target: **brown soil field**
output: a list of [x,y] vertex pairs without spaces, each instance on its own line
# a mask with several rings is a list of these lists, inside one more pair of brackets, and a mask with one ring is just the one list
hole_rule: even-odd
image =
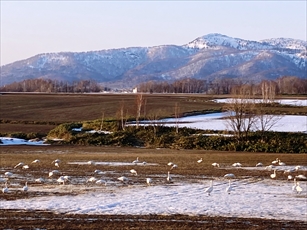
[[[58,124],[66,122],[75,122],[101,119],[103,113],[105,118],[116,118],[121,105],[123,104],[128,117],[135,117],[136,113],[136,94],[61,94],[5,93],[1,93],[0,98],[1,107],[0,114],[1,121],[0,128],[0,133],[21,132],[27,133],[32,132],[40,132],[47,133]],[[216,95],[190,94],[144,94],[144,103],[142,116],[146,117],[153,116],[157,118],[162,117],[174,117],[175,109],[177,105],[180,115],[184,115],[200,113],[207,111],[222,110],[223,103],[214,103],[211,99],[232,97],[229,95],[220,96]],[[284,106],[280,107],[268,107],[268,111],[276,111],[281,114],[307,114],[307,107],[295,107]]]
[[[66,164],[70,162],[75,161],[85,162],[89,161],[112,162],[131,162],[138,157],[140,161],[146,160],[147,163],[154,162],[158,165],[147,165],[146,170],[141,166],[134,166],[140,176],[133,180],[134,185],[143,184],[147,175],[156,175],[157,184],[166,183],[158,178],[164,177],[170,168],[167,164],[170,160],[179,166],[170,172],[175,175],[191,183],[204,179],[220,177],[227,173],[235,173],[237,179],[249,177],[257,179],[268,178],[272,172],[264,170],[247,170],[230,167],[232,163],[239,162],[246,166],[254,166],[260,161],[265,165],[269,165],[277,157],[290,165],[307,165],[307,159],[306,154],[275,154],[232,152],[221,152],[197,150],[144,149],[140,148],[125,148],[104,146],[100,147],[64,146],[1,146],[0,174],[4,174],[6,170],[25,176],[10,179],[10,182],[23,184],[27,179],[29,187],[44,186],[49,185],[36,183],[33,178],[46,177],[50,170],[57,169],[51,162],[57,158],[61,159],[60,169],[63,174],[81,178],[88,178],[93,175],[93,168],[113,173],[103,175],[110,180],[116,181],[117,177],[121,175],[123,171],[128,171],[132,167],[123,165],[114,167],[108,165],[90,165]],[[44,211],[0,210],[1,215],[0,224],[4,229],[123,229],[306,229],[307,222],[250,218],[242,218],[174,215],[166,216],[155,215],[143,216],[117,215],[67,215]],[[0,194],[0,200],[26,199],[34,196],[66,195],[65,191],[57,193],[45,193],[29,190],[29,193],[13,192],[6,194]],[[31,165],[29,169],[25,170],[13,167],[20,162]],[[286,175],[278,171],[278,180],[287,180]],[[214,162],[223,162],[219,168],[215,168],[210,164]],[[30,163],[37,158],[41,163],[35,165]],[[200,164],[195,163],[200,157],[204,161]],[[307,175],[306,171],[298,171],[297,173]]]

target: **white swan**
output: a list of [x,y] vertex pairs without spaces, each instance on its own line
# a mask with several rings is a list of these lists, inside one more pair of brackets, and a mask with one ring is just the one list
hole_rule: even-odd
[[208,193],[209,197],[210,195],[210,194],[213,190],[213,182],[211,179],[210,184],[210,186],[209,187],[205,189],[205,193]]
[[292,180],[293,178],[293,176],[292,175],[288,175],[287,178],[287,180]]
[[53,163],[51,164],[56,163],[60,163],[62,161],[58,159],[55,160],[51,162]]
[[137,171],[135,169],[131,169],[130,172],[132,174],[136,176],[137,176]]
[[169,171],[168,170],[168,175],[166,179],[167,179],[168,182],[171,182],[172,180],[172,178]]
[[229,184],[227,188],[226,187],[226,191],[229,195],[232,190],[233,192],[233,186],[232,188],[231,183],[229,179]]
[[4,193],[8,193],[9,191],[8,187],[7,186],[7,181],[5,184],[5,188],[2,189],[3,194]]
[[117,180],[124,182],[124,183],[128,182],[129,179],[127,177],[123,176],[120,177],[116,179],[119,179]]
[[231,173],[227,174],[226,175],[225,173],[224,178],[230,179],[235,178],[235,175]]
[[54,164],[56,167],[60,167],[58,162],[54,162],[56,163]]
[[27,182],[25,182],[25,185],[22,190],[25,192],[29,191],[28,190]]
[[170,170],[175,169],[173,168],[178,168],[178,165],[177,164],[173,164],[173,165]]
[[295,192],[296,190],[297,182],[296,184],[296,179],[294,177],[294,185],[292,187],[292,191]]
[[87,181],[88,182],[96,182],[97,180],[98,179],[94,177],[90,177]]
[[13,167],[16,168],[23,166],[24,164],[25,163],[22,162],[18,163],[18,164]]
[[270,171],[274,168],[276,167],[274,165],[270,165],[265,167],[266,170]]
[[94,174],[102,174],[104,173],[100,170],[97,170],[97,168],[94,172]]
[[299,174],[301,175],[298,175],[294,178],[301,180],[306,180],[307,179],[306,176]]
[[65,181],[66,181],[64,177],[65,176],[60,176],[57,180],[57,182],[62,183],[64,184],[62,185],[65,185]]
[[276,160],[272,161],[272,164],[275,165],[279,163],[279,159],[277,157]]
[[278,164],[281,166],[285,166],[286,165],[283,161],[282,163],[280,159],[278,162]]
[[220,167],[221,166],[217,163],[215,162],[211,164],[213,165],[212,166],[216,167]]
[[88,161],[87,164],[90,165],[94,165],[97,164],[93,161]]
[[274,173],[269,176],[273,179],[276,179],[276,169],[274,169]]
[[40,160],[36,159],[32,161],[31,164],[35,164],[40,162]]
[[299,182],[296,182],[296,188],[295,188],[297,193],[300,194],[303,190],[301,186],[300,188]]
[[146,181],[147,185],[151,185],[152,183],[152,179],[150,178],[146,178]]
[[233,163],[232,166],[235,167],[241,167],[243,165],[241,163],[237,162],[235,163]]
[[35,182],[40,183],[44,183],[46,181],[42,178],[37,178],[39,179],[35,179]]
[[5,172],[5,174],[4,175],[8,177],[12,177],[13,175],[13,173],[11,172]]
[[51,177],[55,175],[59,175],[61,173],[57,170],[51,170],[53,171],[49,172],[49,177]]
[[260,162],[256,164],[256,167],[263,167],[263,164]]
[[29,169],[29,165],[24,165],[23,164],[22,169]]
[[200,158],[197,162],[197,163],[201,163],[202,162],[202,158]]
[[107,181],[102,179],[97,180],[95,183],[98,184],[104,184],[106,186],[107,185]]
[[133,163],[135,164],[140,163],[138,156],[137,159],[132,162]]
[[175,164],[173,162],[169,162],[167,165],[169,166],[173,166]]

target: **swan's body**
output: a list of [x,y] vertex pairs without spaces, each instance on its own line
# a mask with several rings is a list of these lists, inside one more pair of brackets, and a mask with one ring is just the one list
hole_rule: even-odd
[[273,179],[276,179],[276,169],[275,169],[273,174],[272,174],[269,176]]
[[106,180],[100,179],[96,181],[96,184],[102,184],[107,185],[107,184]]
[[241,167],[243,165],[241,163],[237,162],[238,163],[233,163],[232,166],[235,167]]
[[210,184],[210,186],[209,187],[205,189],[205,193],[208,193],[209,197],[210,195],[210,194],[213,190],[213,182],[211,179]]
[[5,174],[4,175],[8,177],[12,177],[13,175],[13,173],[11,172],[5,172]]
[[24,164],[25,163],[22,162],[18,163],[18,164],[13,167],[16,168],[23,166]]
[[46,181],[42,178],[37,178],[39,179],[35,179],[35,182],[40,183],[44,183]]
[[97,174],[102,174],[104,173],[100,170],[95,170],[94,173]]
[[137,176],[137,171],[135,169],[131,169],[130,172],[132,174],[136,176]]
[[55,163],[59,163],[62,162],[58,159],[55,160],[51,162],[53,163],[51,164]]
[[302,175],[298,175],[294,178],[301,180],[306,180],[307,179],[306,176]]
[[52,176],[60,174],[61,173],[57,170],[51,170],[53,171],[49,172],[49,177],[53,177]]
[[25,185],[22,190],[25,192],[29,191],[28,190],[27,182],[25,182]]
[[56,163],[54,164],[56,167],[60,167],[58,162],[54,162]]
[[216,167],[220,167],[220,165],[219,164],[214,162],[213,164],[212,162],[212,166]]
[[123,176],[120,177],[116,179],[118,179],[118,180],[123,182],[125,182],[123,183],[128,182],[129,179],[127,177]]
[[29,165],[24,165],[23,164],[22,169],[29,169]]
[[169,166],[173,166],[175,164],[173,162],[169,162],[167,165]]
[[31,162],[33,164],[39,163],[41,161],[37,159]]
[[175,168],[178,168],[178,165],[177,164],[173,164],[171,168],[171,170]]
[[286,165],[283,161],[282,163],[280,159],[278,162],[278,164],[281,166],[285,166]]
[[287,180],[292,180],[293,178],[293,176],[292,175],[288,175]]
[[296,192],[296,185],[297,187],[296,179],[294,179],[294,185],[292,187],[292,191],[295,192]]
[[263,164],[260,162],[256,164],[256,167],[263,167]]
[[197,163],[201,163],[202,162],[202,158],[200,158],[197,162]]
[[87,181],[88,182],[96,182],[98,180],[94,177],[90,177]]
[[272,161],[272,164],[275,165],[279,163],[279,159],[277,157],[276,160]]
[[63,176],[60,176],[57,180],[57,182],[62,183],[63,183],[63,186],[65,184],[65,180]]
[[167,179],[168,182],[171,182],[172,180],[172,178],[169,171],[168,170],[168,175],[166,179]]
[[152,181],[152,179],[150,178],[146,178],[146,181],[147,185],[151,185]]
[[7,183],[5,183],[5,186],[2,190],[3,193],[8,193],[9,190],[7,186]]
[[229,195],[232,190],[233,192],[233,186],[232,188],[231,183],[229,179],[229,184],[227,188],[226,187],[226,191]]
[[225,173],[224,178],[230,179],[235,178],[235,175],[231,173],[227,174],[226,175]]
[[270,171],[274,168],[276,167],[274,165],[270,165],[265,167],[266,170]]
[[93,161],[88,161],[87,164],[90,165],[94,165],[97,164]]
[[300,194],[303,190],[301,186],[300,188],[299,182],[296,182],[296,188],[295,188],[297,193]]
[[140,163],[138,156],[137,159],[132,162],[133,163],[135,164]]

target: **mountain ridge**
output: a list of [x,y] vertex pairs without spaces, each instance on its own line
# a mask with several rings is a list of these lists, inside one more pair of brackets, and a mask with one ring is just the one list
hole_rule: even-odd
[[254,81],[260,81],[264,79],[274,79],[280,76],[291,75],[306,78],[307,42],[302,40],[289,38],[273,38],[260,41],[253,41],[230,37],[216,33],[199,37],[188,43],[181,46],[175,45],[165,45],[149,47],[134,47],[82,52],[64,52],[39,54],[29,58],[1,66],[1,85],[7,84],[33,78],[47,78],[70,82],[81,80],[94,80],[105,85],[133,87],[143,82],[152,80],[159,81],[171,81],[183,78],[192,78],[212,80],[221,77],[242,78]]

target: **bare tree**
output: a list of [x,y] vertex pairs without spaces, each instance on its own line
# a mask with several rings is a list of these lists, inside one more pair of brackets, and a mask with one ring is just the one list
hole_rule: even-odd
[[180,132],[179,131],[179,126],[178,122],[179,118],[180,106],[179,108],[177,101],[175,104],[174,111],[176,126],[176,133]]
[[241,97],[231,99],[230,103],[227,103],[225,107],[226,111],[227,111],[228,115],[226,119],[228,126],[235,134],[237,136],[238,140],[242,140],[242,139],[247,137],[248,134],[251,130],[257,119],[256,113],[255,110],[255,101],[250,99],[245,96],[241,96]]
[[143,94],[141,93],[139,94],[137,94],[136,101],[136,126],[138,129],[139,125],[139,119],[141,114],[141,110],[144,103],[144,101]]
[[262,135],[266,132],[271,130],[271,128],[279,122],[283,117],[283,115],[266,114],[266,113],[262,104],[262,102],[257,108],[257,121],[254,126],[255,130],[259,130],[262,134]]
[[120,121],[119,126],[120,129],[125,130],[126,122],[127,118],[126,120],[125,109],[125,105],[124,101],[121,101],[118,112],[117,113],[118,120]]

